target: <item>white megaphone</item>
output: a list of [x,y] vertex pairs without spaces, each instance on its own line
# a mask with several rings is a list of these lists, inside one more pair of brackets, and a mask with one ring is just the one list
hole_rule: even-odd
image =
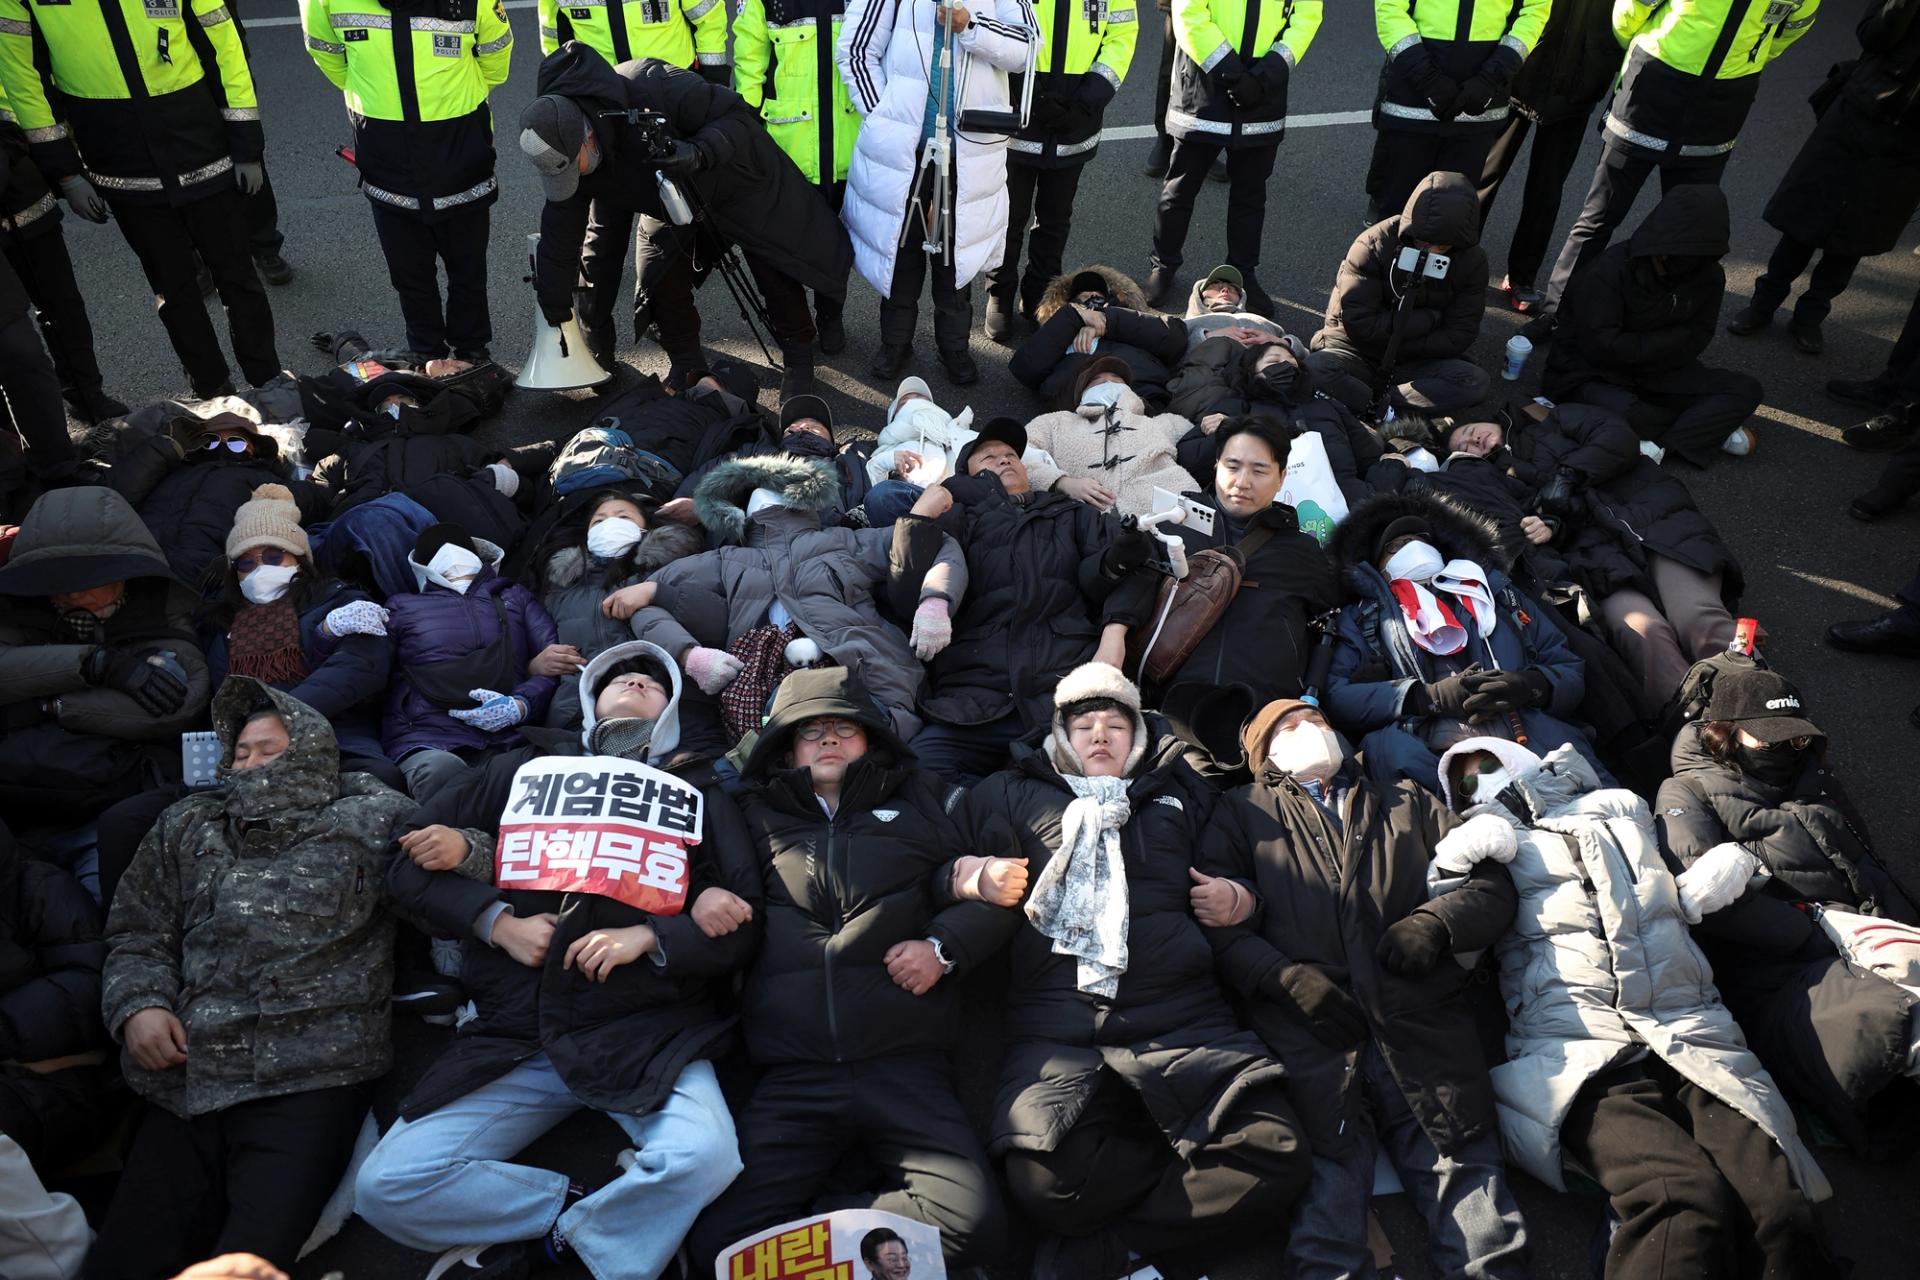
[[[515,381],[517,387],[531,390],[558,391],[595,387],[611,379],[613,374],[602,367],[590,352],[577,318],[570,317],[557,328],[548,323],[536,303],[534,319],[534,340],[532,349]],[[530,267],[535,260],[539,235],[535,233],[528,236]]]

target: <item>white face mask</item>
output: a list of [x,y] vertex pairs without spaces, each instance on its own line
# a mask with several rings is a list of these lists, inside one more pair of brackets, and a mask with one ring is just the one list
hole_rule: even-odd
[[426,567],[429,580],[464,595],[484,565],[478,556],[452,544],[445,544],[437,551]]
[[1102,408],[1111,408],[1116,406],[1121,396],[1128,390],[1123,384],[1112,382],[1103,382],[1088,387],[1082,394],[1080,402],[1082,407],[1094,406]]
[[1491,771],[1474,775],[1474,786],[1471,796],[1456,793],[1456,801],[1469,808],[1493,802],[1516,779],[1504,765]]
[[639,543],[647,533],[638,523],[626,517],[613,517],[594,524],[587,530],[586,543],[589,552],[598,559],[609,560],[624,554]]
[[246,599],[255,604],[266,604],[276,601],[286,594],[294,577],[299,571],[299,565],[280,565],[282,566],[261,565],[239,580],[241,592]]
[[1345,758],[1338,737],[1331,729],[1313,722],[1303,722],[1272,735],[1269,745],[1269,760],[1279,770],[1299,778],[1329,779],[1338,769]]
[[1389,580],[1402,579],[1418,582],[1429,580],[1444,567],[1445,562],[1438,551],[1427,542],[1415,541],[1406,544],[1388,558],[1382,570]]

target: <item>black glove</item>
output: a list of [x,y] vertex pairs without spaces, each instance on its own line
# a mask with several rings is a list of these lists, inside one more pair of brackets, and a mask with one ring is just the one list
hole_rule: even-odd
[[694,143],[681,139],[675,139],[669,155],[658,159],[655,163],[661,171],[670,175],[692,174],[707,167],[707,160],[704,152]]
[[1344,970],[1305,963],[1283,965],[1271,972],[1263,985],[1264,993],[1306,1024],[1314,1036],[1330,1048],[1341,1050],[1351,1049],[1364,1041],[1368,1028],[1364,1011],[1340,985],[1348,978]]
[[1048,90],[1036,94],[1031,114],[1031,129],[1044,135],[1064,132],[1068,126],[1070,118],[1070,105],[1066,95],[1056,90]]
[[1229,49],[1225,56],[1206,75],[1209,84],[1216,92],[1231,97],[1233,87],[1247,75],[1246,64],[1241,60],[1236,51]]
[[1406,976],[1415,976],[1429,973],[1448,952],[1451,944],[1450,935],[1445,923],[1431,914],[1416,912],[1391,925],[1376,947],[1375,957],[1390,973]]
[[1550,696],[1551,688],[1543,674],[1533,669],[1517,671],[1499,670],[1476,673],[1463,679],[1468,692],[1464,705],[1466,717],[1471,718],[1544,705]]
[[1263,87],[1257,75],[1249,74],[1239,77],[1227,86],[1225,92],[1229,102],[1235,107],[1245,111],[1259,107],[1265,96]]
[[1451,122],[1459,112],[1458,102],[1461,90],[1459,83],[1444,75],[1437,73],[1424,92],[1428,106],[1442,123]]
[[574,316],[574,308],[566,303],[550,303],[542,299],[539,304],[543,317],[549,325],[558,328]]
[[171,651],[151,648],[138,650],[100,646],[92,650],[81,664],[81,677],[91,686],[117,690],[130,696],[141,709],[154,716],[172,715],[184,705],[187,693],[187,673]]
[[1503,94],[1507,93],[1511,85],[1524,63],[1524,58],[1518,51],[1507,45],[1502,44],[1497,46],[1484,61],[1477,75],[1490,82]]
[[1504,97],[1504,89],[1498,86],[1481,74],[1476,74],[1460,84],[1452,105],[1452,116],[1476,116],[1484,114],[1490,110],[1497,99]]
[[1149,533],[1136,527],[1122,529],[1103,554],[1101,565],[1103,576],[1116,580],[1125,577],[1148,563],[1155,548],[1155,538]]
[[1563,519],[1573,513],[1573,496],[1577,487],[1578,477],[1571,467],[1561,466],[1555,469],[1547,484],[1538,494],[1534,503],[1534,510],[1539,515]]
[[695,68],[696,72],[710,84],[729,89],[733,88],[732,65],[724,63],[716,64],[698,63]]
[[1466,718],[1466,702],[1472,690],[1467,681],[1482,671],[1476,663],[1463,671],[1436,682],[1414,684],[1408,691],[1404,703],[1405,714],[1416,716],[1444,716],[1457,719]]
[[1252,76],[1259,80],[1267,98],[1284,93],[1290,79],[1291,66],[1284,58],[1270,52],[1253,65]]

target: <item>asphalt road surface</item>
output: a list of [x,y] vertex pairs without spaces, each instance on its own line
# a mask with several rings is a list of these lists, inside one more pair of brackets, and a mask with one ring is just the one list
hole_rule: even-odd
[[[1872,485],[1880,463],[1842,447],[1837,431],[1865,415],[1824,395],[1826,378],[1866,376],[1880,369],[1920,279],[1914,228],[1893,253],[1864,263],[1829,319],[1824,357],[1798,355],[1778,326],[1760,337],[1718,339],[1707,360],[1755,373],[1767,387],[1755,455],[1686,475],[1746,567],[1745,609],[1766,624],[1771,659],[1800,686],[1882,853],[1913,882],[1920,880],[1916,841],[1920,796],[1911,779],[1920,733],[1907,719],[1920,697],[1920,664],[1841,655],[1821,644],[1828,622],[1878,612],[1920,561],[1920,514],[1912,510],[1870,527],[1849,519],[1845,502]],[[350,136],[340,96],[307,59],[291,0],[245,0],[246,19],[294,282],[271,291],[281,358],[296,373],[320,372],[325,361],[305,340],[312,332],[356,326],[377,345],[402,345],[400,314],[351,171],[332,152]],[[1381,55],[1366,4],[1328,4],[1326,24],[1291,82],[1295,117],[1270,185],[1262,278],[1283,322],[1310,336],[1346,247],[1363,223],[1363,175],[1373,135],[1366,121]],[[1768,73],[1723,183],[1734,211],[1728,314],[1742,304],[1775,239],[1759,212],[1813,121],[1805,100],[1833,63],[1851,56],[1862,0],[1828,0],[1814,29]],[[1067,264],[1100,260],[1144,279],[1158,183],[1143,176],[1160,32],[1148,6],[1131,75],[1108,113],[1109,136],[1081,183]],[[115,227],[64,223],[98,334],[108,389],[132,404],[186,393],[186,383],[157,320],[134,257]],[[540,188],[514,146],[512,125],[532,94],[539,51],[532,3],[509,2],[517,42],[510,79],[492,96],[500,137],[501,202],[493,210],[490,290],[497,357],[516,368],[533,332],[525,235],[537,229]],[[1913,1274],[1912,1168],[1870,1168],[1835,1150],[1819,1152],[1838,1192],[1822,1214],[1835,1240],[1868,1277]],[[1541,1277],[1588,1277],[1598,1199],[1553,1194],[1517,1174]],[[819,373],[842,424],[877,428],[889,392],[864,377],[877,342],[877,296],[856,275],[846,311],[850,346]],[[1005,370],[1006,351],[983,337],[977,288],[973,350],[984,372],[978,385],[946,395],[924,314],[917,367],[952,410],[971,402],[977,414],[1034,412],[1033,401]],[[427,1258],[396,1248],[357,1221],[299,1270],[303,1280],[338,1268],[351,1280],[424,1275]],[[482,438],[505,445],[566,436],[596,416],[590,395],[518,393]],[[596,1180],[611,1176],[617,1130],[596,1116],[569,1121],[532,1154]],[[1194,220],[1183,284],[1222,256],[1226,187],[1209,183]],[[732,301],[716,281],[701,294],[709,349],[761,361]],[[1397,1195],[1379,1202],[1405,1277],[1430,1276],[1417,1215]],[[1519,320],[1491,295],[1477,357],[1492,370]],[[434,1054],[440,1032],[401,1027],[402,1067],[384,1092],[390,1096]],[[1486,234],[1496,282],[1520,199],[1516,171]],[[1280,1274],[1271,1244],[1215,1275],[1241,1280]],[[1572,221],[1600,147],[1591,137],[1562,207],[1562,229]],[[627,336],[622,356],[642,371],[665,372],[662,353]],[[1537,392],[1538,356],[1514,396]]]

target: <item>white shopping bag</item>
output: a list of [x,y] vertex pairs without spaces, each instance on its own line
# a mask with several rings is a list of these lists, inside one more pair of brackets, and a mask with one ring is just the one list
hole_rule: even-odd
[[1322,438],[1314,431],[1303,431],[1291,443],[1284,480],[1275,500],[1295,507],[1300,529],[1311,534],[1324,545],[1335,527],[1348,513],[1348,506],[1335,478]]

